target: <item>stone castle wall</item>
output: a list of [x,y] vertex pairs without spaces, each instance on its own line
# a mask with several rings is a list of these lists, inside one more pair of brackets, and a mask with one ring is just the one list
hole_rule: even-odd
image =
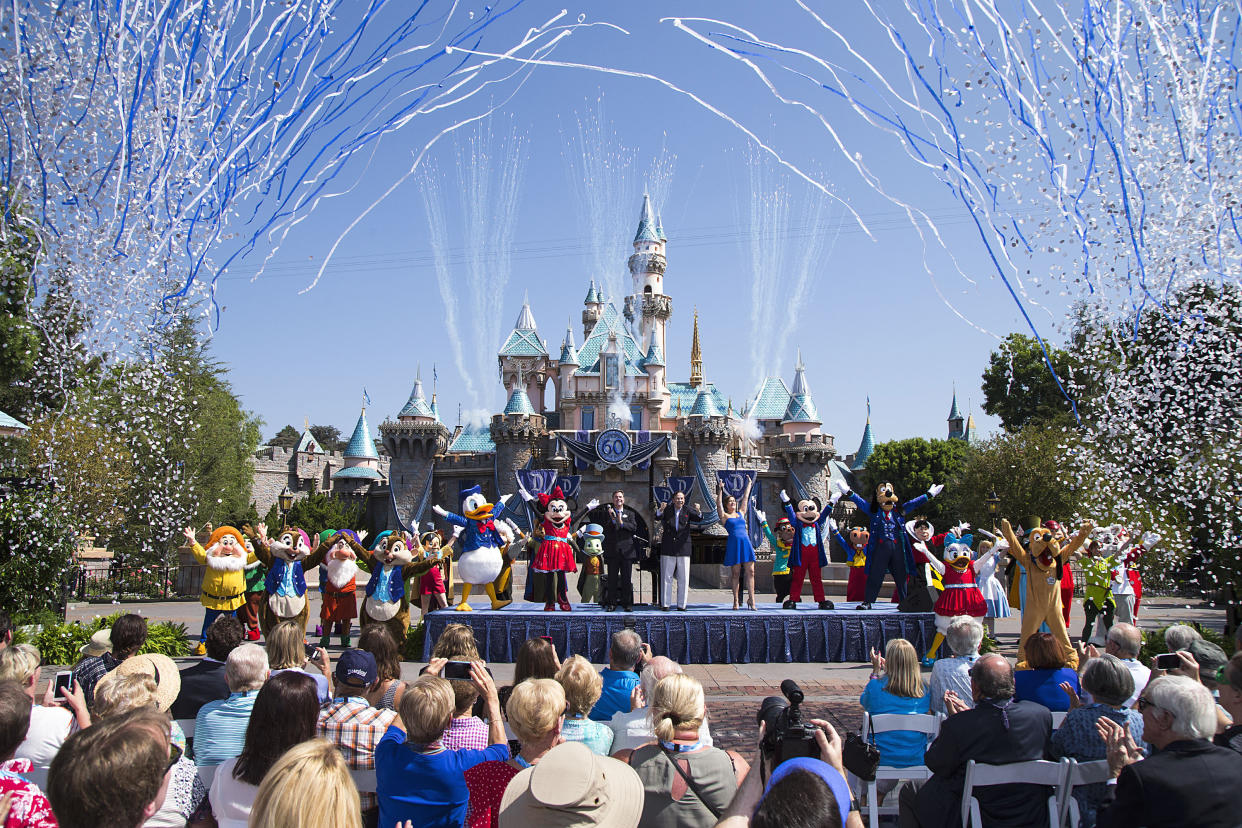
[[[277,502],[278,495],[287,487],[296,498],[305,498],[312,490],[368,497],[369,492],[358,490],[358,481],[342,481],[340,485],[334,484],[330,476],[345,466],[345,459],[339,451],[322,454],[298,453],[294,449],[268,446],[260,450],[252,457],[253,475],[251,499],[261,517]],[[389,473],[389,459],[381,456],[379,465],[381,474],[387,477]],[[371,488],[378,488],[372,483]]]

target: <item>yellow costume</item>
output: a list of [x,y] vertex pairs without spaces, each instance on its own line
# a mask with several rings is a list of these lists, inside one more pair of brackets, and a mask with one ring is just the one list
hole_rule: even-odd
[[[205,565],[200,601],[205,608],[223,612],[231,612],[245,603],[246,580],[244,570],[227,571],[214,569],[207,565],[207,553],[203,546],[196,541],[191,546],[197,564]],[[245,549],[241,536],[229,527],[221,527],[213,534],[210,546],[219,540],[218,535],[229,532],[235,535],[237,546]],[[253,564],[257,559],[253,552],[248,552],[246,564]]]
[[1029,534],[1030,551],[1023,548],[1007,519],[1001,521],[1001,531],[1010,547],[1009,551],[1027,571],[1026,586],[1026,604],[1022,614],[1022,627],[1019,648],[1020,660],[1016,669],[1026,669],[1025,643],[1045,623],[1060,645],[1067,665],[1076,669],[1078,661],[1077,655],[1070,642],[1063,617],[1057,564],[1067,565],[1072,554],[1085,542],[1093,527],[1087,522],[1062,550],[1051,530],[1041,527],[1033,529]]

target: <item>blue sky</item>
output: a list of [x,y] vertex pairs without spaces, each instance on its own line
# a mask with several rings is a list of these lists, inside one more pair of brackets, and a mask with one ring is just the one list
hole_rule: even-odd
[[[668,330],[669,379],[687,378],[692,311],[699,310],[706,376],[739,405],[755,391],[755,376],[772,370],[791,381],[796,349],[801,348],[819,413],[843,454],[857,448],[870,396],[875,438],[943,437],[954,383],[964,412],[970,404],[984,433],[997,425],[980,410],[979,378],[997,341],[977,328],[1002,334],[1025,329],[1020,314],[992,270],[965,212],[935,179],[909,162],[894,140],[826,101],[819,110],[881,176],[885,187],[935,218],[948,250],[925,244],[898,208],[861,179],[809,115],[781,105],[749,72],[679,32],[661,16],[724,18],[828,55],[835,48],[792,3],[643,2],[567,9],[614,22],[628,33],[596,28],[569,36],[552,57],[649,73],[679,85],[746,125],[800,168],[831,184],[837,202],[828,202],[803,302],[787,305],[807,239],[809,187],[756,151],[742,132],[688,97],[649,79],[619,77],[582,69],[536,67],[490,120],[493,137],[516,133],[524,144],[508,254],[510,273],[490,273],[502,309],[498,325],[480,325],[473,313],[484,301],[468,289],[463,261],[470,250],[497,251],[496,239],[472,235],[461,215],[455,165],[466,130],[442,139],[429,155],[441,178],[451,269],[463,316],[456,332],[467,366],[485,364],[501,343],[479,341],[483,327],[509,332],[527,292],[541,336],[557,351],[569,319],[581,344],[580,312],[590,278],[621,284],[645,185],[656,191],[669,244],[666,288],[675,308]],[[349,433],[367,388],[372,426],[401,409],[420,363],[427,382],[436,365],[440,411],[451,427],[458,407],[497,410],[504,401],[493,363],[471,397],[459,370],[433,265],[432,242],[417,177],[411,177],[345,235],[318,285],[306,291],[335,239],[410,167],[411,151],[426,142],[430,122],[387,137],[350,193],[325,201],[287,236],[262,275],[252,280],[259,256],[229,271],[216,286],[221,317],[214,347],[244,405],[265,419],[265,438],[287,423],[330,423]],[[791,207],[761,263],[761,280],[779,295],[762,330],[755,330],[752,204],[755,180],[787,191]],[[869,60],[899,68],[891,48],[852,4],[831,3],[823,12]],[[596,162],[630,153],[634,162],[597,181],[583,181],[579,126],[595,124],[601,110],[606,141],[586,147]],[[563,6],[528,2],[492,31],[488,43],[498,51]],[[587,221],[582,192],[610,195],[602,215],[616,217],[606,240]],[[482,98],[448,114],[429,131],[482,110]],[[611,273],[596,273],[597,251],[618,250]],[[841,203],[863,216],[874,238],[859,230]],[[486,160],[490,180],[515,160]],[[672,159],[670,176],[649,174],[659,158]],[[1051,310],[1036,320],[1052,336],[1056,296]],[[754,364],[759,352],[768,352],[768,366]],[[758,348],[759,338],[783,347]]]

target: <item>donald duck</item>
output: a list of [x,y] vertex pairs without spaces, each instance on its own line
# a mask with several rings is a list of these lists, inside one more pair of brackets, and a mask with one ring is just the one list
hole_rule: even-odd
[[[501,549],[513,541],[513,531],[506,523],[494,521],[494,505],[486,500],[479,485],[463,491],[462,515],[450,512],[437,505],[432,510],[449,523],[462,528],[460,551],[456,566],[457,575],[462,584],[462,601],[456,606],[456,611],[472,611],[468,601],[473,587],[482,587],[490,598],[492,610],[498,610],[512,602],[498,597],[495,583],[504,568],[504,558]],[[510,495],[505,495],[498,500],[502,508]]]

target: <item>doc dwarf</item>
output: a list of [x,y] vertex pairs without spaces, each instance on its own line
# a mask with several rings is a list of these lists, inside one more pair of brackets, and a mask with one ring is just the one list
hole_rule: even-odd
[[265,640],[277,624],[292,620],[305,630],[309,612],[309,606],[306,596],[305,570],[317,568],[323,561],[329,547],[323,544],[312,550],[309,536],[301,528],[285,527],[277,538],[268,539],[266,523],[258,523],[253,531],[248,524],[242,529],[254,543],[256,557],[269,569],[264,581],[267,598],[260,611],[260,625]]
[[229,526],[221,526],[212,532],[206,550],[199,544],[192,528],[185,527],[184,534],[198,563],[206,566],[202,582],[200,601],[204,608],[204,621],[196,654],[201,655],[206,653],[205,640],[207,629],[220,615],[233,613],[245,603],[245,581],[244,568],[248,561],[254,561],[254,553],[248,553],[243,538],[236,528]]
[[350,544],[362,563],[369,571],[371,576],[366,588],[366,596],[360,616],[360,622],[363,629],[376,624],[386,626],[399,647],[403,645],[410,626],[409,597],[405,582],[411,578],[420,577],[438,564],[436,560],[424,558],[418,539],[401,530],[387,530],[377,535],[369,551],[360,545]]
[[994,545],[977,559],[972,560],[973,535],[969,534],[957,534],[968,527],[960,526],[945,535],[944,541],[943,562],[930,557],[930,564],[942,577],[943,589],[933,608],[937,633],[923,661],[923,666],[931,666],[953,618],[957,616],[968,616],[979,619],[987,615],[987,607],[984,596],[978,585],[977,577],[991,558],[998,550]]
[[837,481],[837,487],[842,495],[848,497],[870,520],[866,559],[867,579],[864,601],[855,608],[869,611],[880,593],[885,575],[891,571],[899,601],[905,599],[907,592],[907,574],[912,571],[915,563],[908,536],[903,525],[906,513],[919,508],[943,490],[943,484],[932,485],[926,493],[900,505],[892,483],[884,482],[877,486],[873,500],[869,503],[853,492],[842,481]]
[[335,631],[342,647],[349,648],[351,644],[350,632],[353,620],[358,617],[356,595],[357,555],[349,544],[350,538],[358,544],[366,536],[366,531],[359,533],[347,529],[339,531],[325,530],[319,534],[320,545],[329,544],[324,563],[326,574],[321,583],[323,593],[321,611],[322,636],[319,645],[326,649],[329,644],[330,635]]
[[1021,614],[1022,626],[1017,669],[1026,669],[1025,643],[1045,623],[1060,646],[1067,666],[1076,668],[1078,663],[1077,653],[1070,643],[1062,612],[1059,582],[1067,561],[1086,540],[1093,528],[1089,522],[1084,523],[1080,531],[1062,548],[1050,529],[1038,525],[1028,533],[1029,547],[1024,549],[1006,518],[1001,523],[1002,537],[1008,542],[1010,554],[1027,570],[1024,607]]
[[835,520],[830,520],[829,525],[838,543],[850,557],[848,562],[849,566],[846,600],[852,602],[864,601],[866,580],[866,549],[871,535],[866,527],[852,526],[845,535],[840,532]]
[[820,610],[831,610],[836,605],[825,597],[820,569],[828,564],[826,540],[824,530],[831,514],[831,509],[821,511],[820,501],[816,498],[800,498],[795,506],[790,500],[786,492],[782,489],[780,495],[787,517],[794,528],[794,537],[790,552],[791,578],[789,599],[782,604],[783,609],[796,609],[801,596],[802,585],[806,577],[810,575],[812,592]]

